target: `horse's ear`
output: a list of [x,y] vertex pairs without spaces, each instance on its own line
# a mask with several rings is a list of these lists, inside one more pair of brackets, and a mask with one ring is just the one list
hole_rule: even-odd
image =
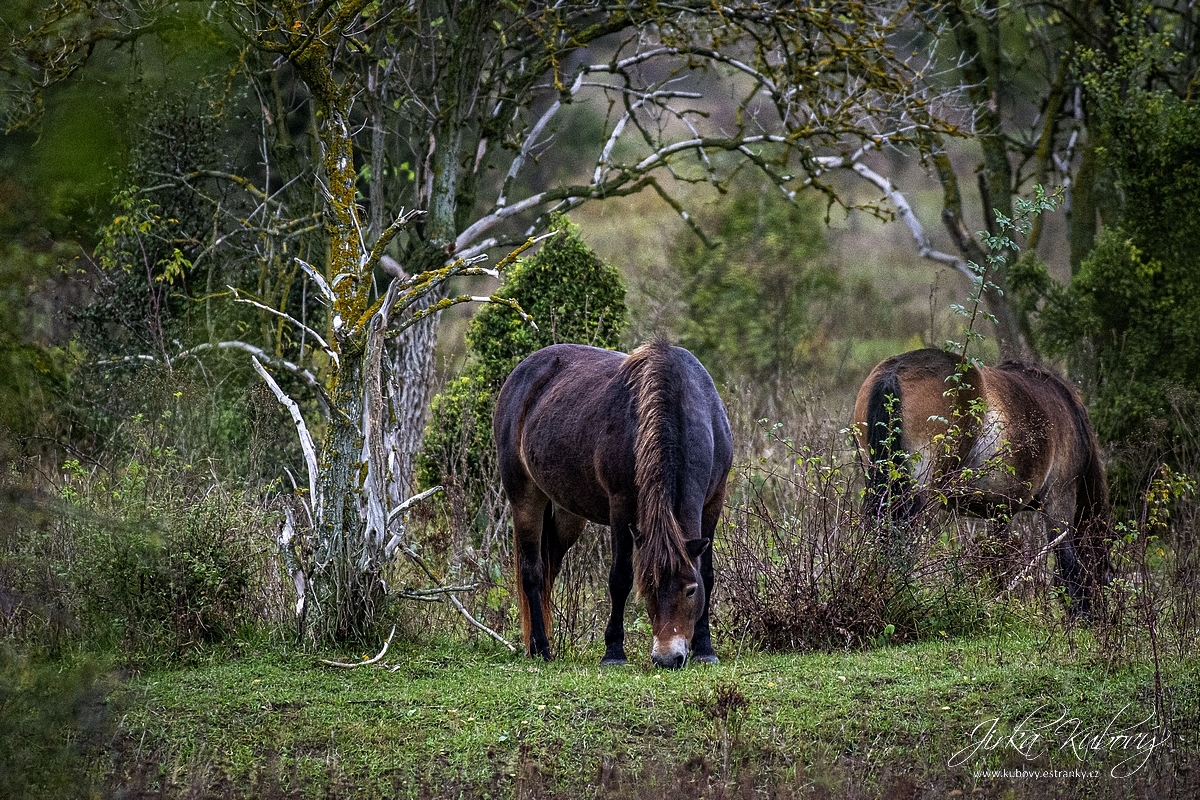
[[694,559],[698,558],[704,554],[711,544],[711,540],[705,537],[686,541],[686,549],[690,558]]

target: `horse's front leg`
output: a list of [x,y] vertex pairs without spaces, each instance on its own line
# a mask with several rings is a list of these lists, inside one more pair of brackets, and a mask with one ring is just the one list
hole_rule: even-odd
[[714,585],[713,552],[712,545],[716,527],[724,506],[724,490],[723,489],[705,504],[701,520],[701,535],[710,542],[701,555],[700,572],[705,590],[705,598],[703,610],[695,626],[692,644],[692,659],[698,663],[715,664],[720,662],[711,643],[710,610]]
[[624,627],[623,620],[626,603],[633,584],[633,543],[632,528],[635,518],[630,514],[613,510],[610,514],[612,557],[609,578],[609,590],[611,602],[610,618],[605,630],[605,654],[601,661],[601,665],[621,665],[627,663],[624,647]]

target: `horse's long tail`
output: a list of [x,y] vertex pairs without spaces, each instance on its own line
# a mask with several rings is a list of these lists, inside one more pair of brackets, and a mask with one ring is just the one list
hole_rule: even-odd
[[914,493],[911,479],[908,475],[909,466],[902,450],[901,417],[901,387],[899,377],[893,369],[880,375],[871,390],[866,408],[866,426],[867,461],[866,474],[867,489],[864,502],[864,511],[873,516],[895,519],[904,519],[913,513]]
[[632,352],[626,364],[627,380],[637,417],[635,452],[635,483],[638,491],[636,541],[635,577],[639,593],[644,595],[656,585],[665,567],[687,564],[688,559],[683,529],[677,518],[677,501],[680,494],[684,453],[680,398],[685,388],[686,376],[673,358],[670,344],[665,338],[657,337]]

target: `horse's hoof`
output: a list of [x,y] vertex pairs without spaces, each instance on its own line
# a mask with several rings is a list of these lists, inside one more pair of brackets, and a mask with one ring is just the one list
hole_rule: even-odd
[[711,665],[719,664],[719,658],[714,654],[708,654],[706,655],[699,655],[692,658],[691,660],[696,663]]
[[607,666],[622,666],[627,665],[627,659],[623,657],[612,657],[606,656],[602,658],[600,663],[602,667]]

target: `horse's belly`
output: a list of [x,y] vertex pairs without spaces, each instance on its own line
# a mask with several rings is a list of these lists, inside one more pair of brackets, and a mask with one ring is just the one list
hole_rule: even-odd
[[[939,464],[941,454],[931,442],[916,448],[913,470],[913,475],[918,486],[927,491],[932,489],[953,505],[969,512],[973,507],[990,508],[1000,505],[1015,507],[1030,507],[1034,501],[1029,484],[1018,479],[1013,470],[1011,445],[1006,439],[1002,416],[990,407],[984,413],[979,430],[960,468],[946,469],[945,463]],[[936,475],[937,488],[933,487]]]
[[578,442],[557,444],[548,447],[545,443],[526,448],[522,455],[526,470],[538,487],[552,502],[573,514],[603,525],[609,525],[609,497],[594,470],[594,454],[568,451],[581,449]]
[[575,515],[597,524],[607,526],[611,523],[607,502],[603,504],[589,503],[579,503],[577,498],[569,496],[559,499],[553,499],[556,505]]

